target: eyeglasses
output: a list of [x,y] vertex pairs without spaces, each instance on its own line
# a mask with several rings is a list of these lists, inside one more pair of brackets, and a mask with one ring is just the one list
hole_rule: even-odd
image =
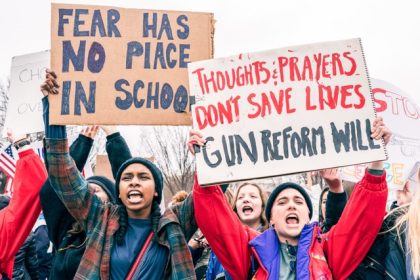
[[296,258],[297,252],[297,246],[293,246],[288,243],[286,239],[286,252],[290,259],[290,263],[289,263],[291,271],[294,272],[296,271],[296,262],[297,256]]

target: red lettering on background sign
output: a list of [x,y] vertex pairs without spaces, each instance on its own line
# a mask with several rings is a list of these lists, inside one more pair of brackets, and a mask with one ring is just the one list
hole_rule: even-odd
[[250,105],[255,108],[255,112],[248,114],[248,118],[253,119],[257,117],[264,117],[272,114],[272,108],[274,108],[276,113],[280,115],[283,113],[283,108],[286,109],[284,113],[289,114],[293,113],[297,110],[291,106],[290,100],[292,96],[291,94],[292,88],[280,89],[277,93],[271,91],[268,93],[262,93],[258,95],[258,101],[257,98],[257,94],[253,93],[247,96],[247,100]]
[[239,106],[238,102],[241,96],[235,96],[237,97],[232,97],[224,102],[219,102],[215,105],[211,104],[206,106],[199,105],[195,106],[195,113],[198,126],[199,130],[206,128],[207,126],[214,127],[217,125],[226,123],[231,124],[233,121],[238,122],[239,120]]
[[380,88],[374,88],[372,91],[375,104],[377,112],[382,112],[390,109],[393,115],[399,115],[403,114],[407,117],[413,119],[420,119],[420,108],[416,104],[412,102],[407,98],[397,93],[393,92]]
[[[355,74],[357,67],[355,59],[351,56],[351,52],[343,52],[345,53],[320,54],[322,53],[315,54],[301,58],[297,57],[289,57],[281,56],[277,58],[277,61],[280,75],[279,77],[281,82],[290,81],[314,80],[319,80],[321,77],[329,79],[334,76],[351,76]],[[343,63],[347,60],[347,64]]]
[[366,100],[364,96],[360,91],[362,85],[343,85],[339,86],[321,85],[321,83],[318,87],[318,91],[314,92],[314,98],[311,99],[311,89],[308,85],[306,88],[306,110],[310,111],[318,109],[320,110],[329,109],[335,109],[339,108],[348,109],[353,108],[357,109],[361,109],[365,106]]

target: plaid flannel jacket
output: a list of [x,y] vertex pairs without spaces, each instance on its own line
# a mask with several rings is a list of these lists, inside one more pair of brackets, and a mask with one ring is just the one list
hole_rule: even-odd
[[[87,240],[86,249],[74,279],[110,279],[110,258],[112,245],[114,240],[113,236],[119,227],[118,205],[110,203],[103,204],[88,188],[87,182],[81,175],[69,154],[68,143],[67,139],[46,139],[45,143],[46,157],[50,182],[57,194],[77,221],[84,227],[87,233]],[[170,256],[165,271],[165,279],[195,279],[195,273],[191,255],[187,245],[187,242],[198,228],[194,216],[192,194],[182,204],[166,209],[160,220],[157,235],[157,241],[168,248]]]

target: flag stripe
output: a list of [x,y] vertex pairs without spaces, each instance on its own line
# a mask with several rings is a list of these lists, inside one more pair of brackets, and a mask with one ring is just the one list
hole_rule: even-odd
[[0,159],[1,161],[4,165],[9,167],[9,169],[14,170],[15,170],[16,166],[14,162],[12,160],[11,162],[10,156],[6,154],[3,152],[1,153],[0,154]]
[[4,151],[0,151],[0,169],[8,178],[7,177],[5,192],[11,195],[13,192],[13,180],[15,175],[16,169],[16,165],[15,161],[13,157],[12,145],[9,145]]
[[16,169],[16,165],[15,161],[13,157],[12,145],[10,144],[4,151],[0,151],[0,169],[7,177],[5,189],[5,193],[11,195],[12,195],[13,191],[13,180],[15,175]]
[[14,159],[11,159],[9,155],[3,151],[1,151],[0,154],[0,168],[6,175],[10,177],[14,177],[16,170],[16,166],[13,160]]

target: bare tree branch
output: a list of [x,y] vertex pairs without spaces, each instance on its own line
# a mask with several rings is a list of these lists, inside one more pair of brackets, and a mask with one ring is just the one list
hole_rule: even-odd
[[188,138],[188,127],[173,127],[163,126],[161,127],[154,127],[152,135],[149,135],[141,137],[142,144],[155,159],[157,165],[161,170],[164,176],[165,200],[169,201],[172,196],[180,190],[191,191],[193,184],[193,176],[195,169],[194,157],[189,154],[186,145]]
[[[10,85],[10,81],[9,79],[5,80],[0,79],[0,132],[1,134],[4,128],[4,122],[6,121],[6,117],[7,107],[9,101],[9,97],[7,94],[9,90]],[[3,138],[1,145],[2,147],[7,141],[8,140],[4,139]]]
[[7,95],[10,85],[10,80],[8,79],[5,81],[0,80],[0,128],[1,126],[0,133],[1,133],[4,128],[4,125],[6,116],[8,101],[8,95]]

